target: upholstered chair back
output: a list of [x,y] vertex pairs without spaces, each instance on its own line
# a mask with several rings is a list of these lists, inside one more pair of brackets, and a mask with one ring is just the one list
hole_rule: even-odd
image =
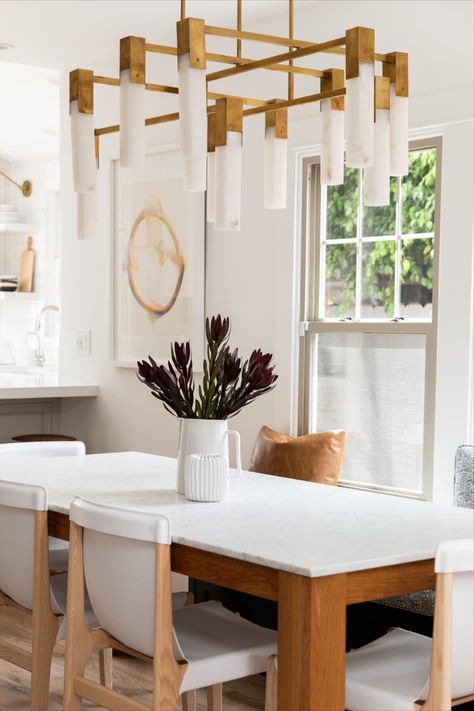
[[35,541],[35,512],[47,510],[47,493],[43,487],[16,483],[0,480],[0,590],[18,603],[31,610],[33,605]]
[[469,508],[474,508],[474,445],[461,445],[456,449],[455,460],[454,497],[454,505]]
[[[150,657],[154,653],[155,585],[157,544],[170,545],[170,525],[167,517],[105,506],[75,498],[70,511],[70,519],[83,528],[83,545],[84,575],[92,607],[101,627],[122,643]],[[181,656],[175,643],[176,655]]]
[[85,455],[86,452],[84,443],[80,441],[50,441],[46,442],[33,442],[0,444],[0,474],[3,466],[10,461],[27,457],[52,457]]

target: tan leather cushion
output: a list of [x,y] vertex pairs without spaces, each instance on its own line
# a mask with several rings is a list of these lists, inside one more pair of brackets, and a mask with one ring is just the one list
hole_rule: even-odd
[[333,485],[337,484],[341,464],[344,451],[345,437],[345,432],[339,430],[305,435],[294,438],[263,426],[257,437],[249,466],[250,470],[274,475]]

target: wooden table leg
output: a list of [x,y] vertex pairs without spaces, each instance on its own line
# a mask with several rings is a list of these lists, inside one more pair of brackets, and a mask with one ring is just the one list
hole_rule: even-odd
[[345,695],[346,590],[346,578],[344,574],[318,578],[309,578],[280,571],[279,578],[278,609],[278,711],[344,711]]

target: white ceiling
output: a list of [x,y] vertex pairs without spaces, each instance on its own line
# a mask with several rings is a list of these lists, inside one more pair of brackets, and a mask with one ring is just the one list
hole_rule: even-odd
[[[145,36],[151,41],[158,43],[175,43],[176,28],[175,23],[179,18],[180,0],[121,0],[114,2],[106,0],[0,0],[0,41],[16,45],[13,50],[8,50],[8,60],[67,69],[108,60],[117,49],[120,37],[130,35]],[[207,23],[233,25],[236,20],[236,0],[186,0],[186,15],[192,17],[204,17]],[[243,0],[244,25],[248,28],[263,18],[288,11],[288,0]],[[308,4],[317,5],[316,0],[295,0],[295,12]]]
[[[408,51],[410,56],[411,121],[416,113],[415,125],[428,125],[441,115],[449,121],[472,116],[473,55],[472,50],[473,2],[465,0],[295,0],[295,35],[302,39],[319,41],[344,34],[345,29],[358,25],[375,27],[378,51]],[[144,36],[153,43],[175,44],[175,23],[179,16],[180,0],[0,0],[0,41],[15,45],[13,49],[0,52],[0,59],[10,63],[28,64],[65,71],[79,67],[95,69],[99,73],[117,76],[119,38],[128,35]],[[6,125],[12,126],[12,134],[2,134],[0,151],[35,151],[23,130],[23,144],[13,133],[26,116],[42,119],[42,128],[55,127],[56,119],[36,90],[39,85],[33,75],[13,82],[14,69],[0,73],[0,102],[12,117]],[[243,29],[278,34],[287,34],[287,0],[243,0]],[[286,75],[273,72],[257,72],[251,76],[246,74],[216,83],[216,90],[268,98],[283,96],[286,90]],[[208,24],[233,26],[235,22],[236,0],[186,0],[187,16],[205,17]],[[150,55],[149,80],[161,83],[176,83],[176,64],[172,57]],[[116,122],[118,113],[118,94],[102,86],[98,92],[97,125]],[[149,116],[176,110],[176,97],[148,92]],[[301,59],[301,64],[321,68],[340,65],[340,58],[325,54]],[[314,80],[301,76],[296,83],[296,94],[314,93]],[[212,51],[232,53],[229,41],[213,37],[209,42]],[[243,42],[244,56],[258,56],[269,47]],[[320,114],[313,105],[292,110],[291,117]],[[270,52],[278,53],[279,48],[270,46]],[[226,42],[222,50],[218,42]]]
[[59,149],[59,122],[60,116],[59,93],[59,72],[56,70],[7,62],[0,62],[0,159],[10,163],[21,161],[27,161],[57,154]]

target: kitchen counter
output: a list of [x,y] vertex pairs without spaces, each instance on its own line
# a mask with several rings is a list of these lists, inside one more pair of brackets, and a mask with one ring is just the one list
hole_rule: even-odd
[[77,384],[61,381],[57,369],[53,368],[6,366],[0,366],[0,400],[45,399],[80,397],[93,397],[98,395],[98,386],[93,384]]
[[98,385],[62,385],[58,384],[52,385],[1,387],[2,381],[0,378],[0,401],[30,399],[46,399],[80,397],[94,397],[98,395]]

